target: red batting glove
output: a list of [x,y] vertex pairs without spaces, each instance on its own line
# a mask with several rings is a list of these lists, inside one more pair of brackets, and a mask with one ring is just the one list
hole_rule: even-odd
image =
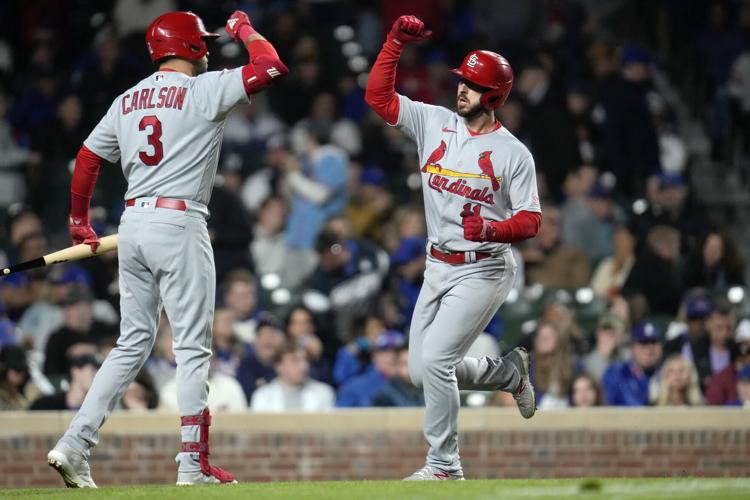
[[76,245],[84,243],[89,245],[94,253],[97,250],[99,245],[98,236],[89,223],[87,219],[71,217],[70,220],[70,234],[74,245]]
[[488,222],[480,215],[481,205],[475,205],[472,212],[471,203],[464,204],[461,214],[464,232],[464,238],[469,241],[482,242],[487,241],[487,235],[489,227]]
[[389,34],[389,38],[402,45],[408,43],[419,41],[428,38],[432,33],[432,31],[423,29],[425,28],[423,21],[412,15],[405,15],[398,18],[394,23]]
[[248,29],[251,31],[247,34],[251,34],[256,31],[254,30],[247,14],[241,11],[237,10],[230,17],[227,21],[225,28],[226,31],[232,39],[233,39],[244,43],[244,39],[249,35],[245,35]]

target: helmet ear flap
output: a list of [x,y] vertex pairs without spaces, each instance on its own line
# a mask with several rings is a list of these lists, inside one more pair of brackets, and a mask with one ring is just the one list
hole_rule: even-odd
[[484,106],[485,109],[490,110],[496,109],[502,105],[505,99],[503,94],[500,89],[491,89],[486,92],[482,95],[480,99],[480,103]]

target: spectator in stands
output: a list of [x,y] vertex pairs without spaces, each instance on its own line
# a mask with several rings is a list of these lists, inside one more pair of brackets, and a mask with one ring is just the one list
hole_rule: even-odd
[[660,380],[658,393],[654,402],[655,406],[695,406],[702,405],[704,402],[698,378],[698,374],[690,360],[685,358],[680,355],[675,355],[665,360],[660,372]]
[[582,358],[582,366],[585,371],[592,376],[594,380],[601,381],[604,374],[611,364],[620,362],[625,359],[624,346],[624,323],[618,316],[611,314],[607,314],[600,318],[595,334],[595,345],[594,349]]
[[287,244],[293,248],[311,249],[315,247],[316,239],[326,220],[335,215],[343,213],[346,201],[346,186],[348,158],[342,150],[330,144],[330,124],[310,121],[305,128],[306,133],[300,149],[301,161],[290,155],[280,167],[284,172],[284,181],[292,193],[290,213],[287,230]]
[[19,411],[28,409],[30,403],[39,396],[39,391],[30,380],[28,364],[25,351],[19,347],[12,345],[6,345],[0,349],[0,411]]
[[685,287],[700,287],[717,290],[724,289],[734,285],[744,285],[744,265],[734,241],[729,235],[723,232],[710,232],[702,240],[688,258],[683,282]]
[[[213,358],[210,365],[208,382],[209,388],[207,406],[214,412],[239,412],[248,409],[248,401],[245,395],[243,387],[236,378],[217,372],[214,368],[215,364]],[[176,379],[173,379],[160,389],[160,395],[159,408],[175,412],[179,411],[177,396],[178,389]]]
[[322,92],[317,94],[311,104],[309,116],[296,124],[290,133],[292,143],[305,142],[311,127],[311,122],[328,129],[330,143],[344,151],[348,156],[355,157],[359,154],[362,148],[362,139],[360,130],[351,119],[337,117],[336,99],[331,92]]
[[225,308],[220,308],[215,311],[213,326],[213,352],[212,369],[218,373],[224,374],[232,377],[236,377],[241,362],[244,358],[247,352],[248,346],[237,337],[234,331],[235,317],[232,310]]
[[541,57],[537,56],[520,72],[516,83],[518,91],[524,97],[524,116],[536,162],[540,171],[544,173],[545,179],[553,197],[557,198],[568,171],[580,164],[575,133],[574,122],[566,107],[564,94],[551,75],[549,67],[542,62]]
[[283,275],[285,266],[292,264],[287,257],[286,235],[285,227],[288,209],[283,198],[275,195],[269,195],[260,206],[257,221],[254,228],[254,236],[250,246],[256,272],[261,276],[265,274],[272,273]]
[[159,394],[152,378],[146,370],[141,370],[136,376],[132,383],[128,387],[120,403],[123,410],[134,411],[140,411],[156,409],[159,405]]
[[68,387],[67,391],[52,395],[42,396],[33,403],[30,408],[32,410],[76,410],[80,408],[86,395],[101,364],[94,355],[85,355],[71,358],[67,366],[69,370],[68,375]]
[[569,297],[559,297],[555,296],[545,304],[540,321],[550,323],[555,326],[563,338],[567,338],[570,343],[574,353],[578,354],[582,354],[589,351],[589,340],[580,325],[576,322],[574,305]]
[[426,262],[426,238],[419,236],[402,238],[396,250],[391,256],[391,262],[394,271],[391,285],[393,294],[399,298],[397,305],[401,314],[400,323],[406,327],[410,324],[414,309],[422,286]]
[[614,231],[612,236],[613,254],[603,259],[595,269],[590,286],[600,297],[611,298],[618,294],[627,280],[635,262],[636,237],[631,227],[625,224],[621,224]]
[[575,374],[576,368],[572,353],[572,346],[569,338],[562,333],[554,324],[547,322],[539,324],[534,335],[531,369],[532,373],[532,382],[536,391],[537,403],[540,408],[553,408],[567,406],[571,382]]
[[216,270],[216,279],[220,284],[232,270],[252,269],[249,247],[253,234],[253,230],[247,213],[240,197],[221,177],[216,179],[208,207],[211,216],[207,222],[208,232],[214,254],[214,259]]
[[544,216],[539,234],[525,245],[522,253],[526,268],[527,280],[529,284],[538,283],[546,287],[575,288],[584,286],[588,283],[590,276],[590,264],[585,254],[578,248],[568,245],[561,240],[560,212],[556,207],[546,206],[544,210]]
[[423,391],[418,389],[412,385],[408,365],[408,349],[402,348],[397,351],[397,360],[396,375],[386,383],[373,399],[373,406],[380,407],[421,407],[425,404]]
[[710,300],[702,294],[698,295],[693,294],[686,298],[684,307],[685,311],[686,327],[685,332],[667,341],[664,347],[664,354],[665,358],[676,354],[680,354],[688,359],[695,359],[694,353],[701,357],[705,351],[708,345],[708,334],[706,328],[706,319],[711,312],[712,308]]
[[26,150],[19,146],[13,136],[11,126],[5,119],[7,108],[6,96],[0,91],[0,212],[4,211],[11,205],[24,201],[26,194],[25,167],[40,165],[42,158],[39,153]]
[[[331,365],[329,361],[335,351],[336,342],[327,337],[324,342],[318,334],[318,328],[314,315],[310,309],[301,304],[293,307],[286,318],[286,328],[287,338],[301,347],[305,352],[307,361],[310,366],[310,376],[314,379],[327,382],[331,380]],[[325,352],[332,349],[334,352]]]
[[256,278],[250,271],[243,269],[238,269],[229,273],[222,284],[223,306],[231,310],[235,316],[234,331],[240,340],[247,343],[252,343],[255,337],[257,320],[261,312],[258,305],[258,295]]
[[613,75],[603,80],[600,85],[600,101],[606,118],[602,128],[602,142],[603,168],[615,174],[619,182],[619,189],[626,194],[632,196],[639,193],[646,178],[659,170],[659,151],[657,137],[647,98],[651,75],[651,66],[654,62],[653,57],[640,47],[628,46],[622,52],[620,75]]
[[736,323],[736,317],[733,308],[727,302],[718,302],[707,318],[706,323],[707,336],[703,340],[691,345],[692,358],[698,373],[701,387],[704,391],[712,376],[720,372],[730,365],[734,354],[735,347],[732,339]]
[[[316,245],[319,259],[317,268],[309,279],[308,287],[327,296],[331,301],[336,322],[335,326],[336,332],[342,341],[350,337],[352,318],[373,308],[380,292],[389,266],[389,257],[383,250],[364,241],[346,237],[342,232],[346,230],[330,223],[319,236]],[[338,218],[331,220],[336,223]]]
[[280,347],[274,355],[273,361],[277,376],[273,381],[261,387],[253,393],[250,407],[254,411],[278,412],[289,411],[303,411],[308,412],[329,410],[334,407],[335,399],[335,394],[332,388],[326,384],[309,378],[309,366],[305,351],[300,344],[293,342],[287,342]]
[[373,399],[384,386],[390,380],[397,374],[396,354],[398,350],[402,348],[405,342],[402,334],[395,331],[386,331],[381,334],[376,343],[372,355],[372,366],[363,374],[353,377],[339,388],[336,404],[339,407],[368,407],[373,405]]
[[736,385],[737,399],[728,404],[732,406],[741,406],[747,409],[750,408],[750,365],[742,369],[737,375],[737,383]]
[[645,295],[651,314],[675,315],[677,311],[682,291],[679,269],[680,247],[680,233],[674,228],[662,225],[652,227],[647,236],[647,245],[641,252],[637,254],[635,263],[623,287],[624,292],[637,292]]
[[13,345],[17,344],[19,340],[20,332],[15,322],[12,321],[7,317],[4,304],[0,300],[0,348],[7,345]]
[[662,333],[655,324],[648,322],[644,322],[635,326],[632,332],[632,360],[613,364],[605,373],[603,377],[603,385],[605,400],[608,405],[621,406],[647,406],[649,402],[649,385],[659,367],[662,357]]
[[576,376],[572,382],[570,392],[570,406],[575,407],[586,407],[601,406],[603,403],[602,389],[599,383],[593,376],[586,373],[583,373]]
[[391,214],[393,207],[393,199],[386,185],[386,175],[382,168],[371,163],[363,169],[355,186],[350,191],[351,195],[346,208],[346,217],[351,223],[354,231],[358,236],[377,242],[384,241],[384,223]]
[[376,315],[370,314],[356,317],[352,323],[352,340],[338,350],[333,370],[334,380],[337,385],[342,385],[354,377],[361,374],[370,367],[371,353],[380,336],[387,328],[382,318]]
[[173,338],[171,326],[165,312],[162,312],[158,328],[154,351],[145,364],[145,368],[153,380],[158,391],[176,377],[176,361],[173,349]]
[[706,388],[705,394],[708,404],[715,405],[722,405],[727,404],[737,399],[737,374],[750,365],[750,320],[744,319],[739,324],[736,329],[735,335],[736,351],[733,362],[728,365],[725,369],[712,376]]
[[[34,270],[27,272],[19,272],[3,278],[0,282],[0,298],[6,306],[8,316],[16,322],[28,308],[43,297],[44,287],[44,270]],[[48,253],[47,239],[40,230],[32,232],[19,232],[15,246],[15,254],[11,258],[12,263],[30,261]],[[11,240],[16,241],[13,232],[15,223],[11,227]],[[35,215],[32,220],[38,221]]]
[[245,393],[247,400],[251,400],[254,391],[272,380],[276,375],[273,365],[273,357],[285,340],[283,325],[274,317],[269,314],[263,314],[258,322],[255,338],[247,355],[242,361],[238,370],[237,377]]
[[112,332],[109,328],[102,324],[94,321],[92,304],[93,298],[90,291],[84,286],[76,286],[63,301],[63,326],[50,336],[45,350],[44,373],[48,376],[63,376],[69,372],[69,358],[78,354],[94,354],[100,342],[110,336]]

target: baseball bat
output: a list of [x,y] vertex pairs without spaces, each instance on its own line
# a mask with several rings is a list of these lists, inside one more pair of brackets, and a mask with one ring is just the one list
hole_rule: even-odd
[[118,238],[118,234],[108,236],[99,238],[99,245],[95,253],[89,245],[84,243],[76,245],[57,251],[29,261],[20,263],[0,270],[0,277],[7,276],[18,272],[70,261],[75,261],[80,260],[117,249]]

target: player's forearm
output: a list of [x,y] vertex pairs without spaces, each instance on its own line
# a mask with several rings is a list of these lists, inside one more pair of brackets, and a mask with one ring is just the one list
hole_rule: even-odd
[[327,186],[316,182],[306,177],[300,171],[293,171],[288,174],[287,179],[288,184],[294,193],[307,199],[317,205],[322,205],[330,199],[332,192]]
[[281,79],[288,73],[288,69],[280,59],[277,52],[271,43],[258,33],[249,25],[243,25],[238,33],[249,55],[249,63],[243,67],[243,80],[247,95],[254,94]]
[[365,96],[365,101],[374,111],[391,125],[396,125],[398,118],[400,105],[398,96],[395,91],[396,73],[398,63],[404,46],[396,42],[389,37],[384,44],[373,66],[368,79]]
[[94,153],[85,146],[82,146],[77,155],[71,185],[71,217],[87,221],[90,202],[102,163],[103,159]]
[[541,214],[537,212],[521,211],[504,221],[489,222],[488,225],[487,237],[489,241],[505,243],[517,243],[534,237],[538,233],[541,223]]

